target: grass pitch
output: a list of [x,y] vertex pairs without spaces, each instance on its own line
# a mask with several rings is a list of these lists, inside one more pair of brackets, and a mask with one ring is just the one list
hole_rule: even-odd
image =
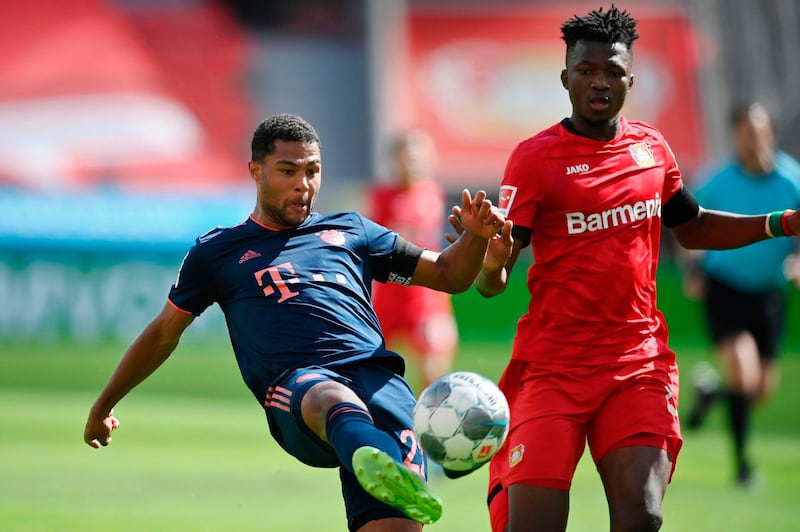
[[[229,347],[184,343],[155,375],[131,393],[115,410],[122,424],[110,446],[96,451],[82,442],[82,432],[89,406],[125,348],[111,344],[103,347],[0,345],[0,530],[7,531],[191,531],[346,531],[336,471],[307,468],[284,454],[268,435],[263,412],[241,382]],[[748,531],[800,531],[800,393],[791,386],[800,380],[800,351],[782,355],[783,383],[775,397],[756,414],[751,453],[764,481],[752,491],[733,487],[729,445],[723,429],[723,410],[718,408],[699,432],[687,434],[675,477],[665,499],[665,531],[686,532],[715,530]],[[487,468],[455,481],[433,473],[430,483],[444,501],[444,516],[425,530],[444,532],[484,531],[489,529],[485,500]],[[608,530],[607,510],[602,487],[587,454],[578,468],[571,496],[570,532]],[[456,369],[469,369],[497,379],[510,349],[509,341],[463,343]],[[686,348],[675,346],[686,377],[693,364],[706,355],[701,347]],[[691,395],[684,384],[681,410],[691,404]]]

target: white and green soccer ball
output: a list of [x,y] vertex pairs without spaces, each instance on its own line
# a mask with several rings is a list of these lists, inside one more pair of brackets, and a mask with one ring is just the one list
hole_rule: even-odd
[[476,373],[461,371],[445,375],[436,380],[421,393],[414,410],[414,428],[418,441],[430,460],[439,464],[446,470],[459,473],[468,473],[486,464],[502,445],[508,433],[509,411],[507,400],[499,388],[489,379]]

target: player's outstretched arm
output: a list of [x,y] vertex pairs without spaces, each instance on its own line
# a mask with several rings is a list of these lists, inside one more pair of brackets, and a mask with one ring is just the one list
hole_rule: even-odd
[[150,322],[129,347],[108,382],[91,408],[84,431],[84,442],[95,448],[108,445],[112,441],[111,432],[119,427],[119,422],[113,414],[113,408],[127,393],[153,373],[170,355],[175,349],[184,330],[193,321],[194,317],[178,310],[168,302],[157,317]]
[[674,235],[682,247],[689,249],[731,249],[741,247],[770,238],[788,236],[800,236],[800,210],[794,211],[789,210],[762,215],[743,215],[727,212],[701,209],[695,218],[671,228]]
[[458,216],[463,230],[440,254],[426,249],[420,259],[413,275],[413,284],[451,293],[462,292],[470,287],[480,271],[487,253],[488,244],[504,226],[509,225],[506,230],[509,235],[511,226],[486,197],[485,191],[477,191],[474,198],[466,188],[462,193],[462,204],[453,208],[454,215]]

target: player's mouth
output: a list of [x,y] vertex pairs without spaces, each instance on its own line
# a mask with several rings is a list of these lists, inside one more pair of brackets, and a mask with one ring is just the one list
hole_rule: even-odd
[[301,214],[305,214],[308,210],[308,202],[304,200],[300,201],[291,202],[288,204],[288,208],[293,211]]
[[589,98],[589,107],[594,111],[603,111],[607,110],[610,106],[611,100],[609,96],[595,96]]

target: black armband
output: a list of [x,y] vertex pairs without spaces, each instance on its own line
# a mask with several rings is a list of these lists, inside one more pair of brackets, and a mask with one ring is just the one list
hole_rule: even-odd
[[679,225],[696,217],[700,209],[700,207],[695,197],[684,186],[662,206],[662,223],[669,228]]
[[519,240],[522,244],[522,248],[526,247],[530,244],[531,240],[531,236],[532,232],[530,228],[524,227],[525,226],[513,225],[511,235],[515,240]]
[[412,277],[424,249],[398,236],[395,245],[393,252],[389,255],[375,261],[373,265],[374,271],[374,279],[379,282],[391,282],[407,286],[410,285]]

